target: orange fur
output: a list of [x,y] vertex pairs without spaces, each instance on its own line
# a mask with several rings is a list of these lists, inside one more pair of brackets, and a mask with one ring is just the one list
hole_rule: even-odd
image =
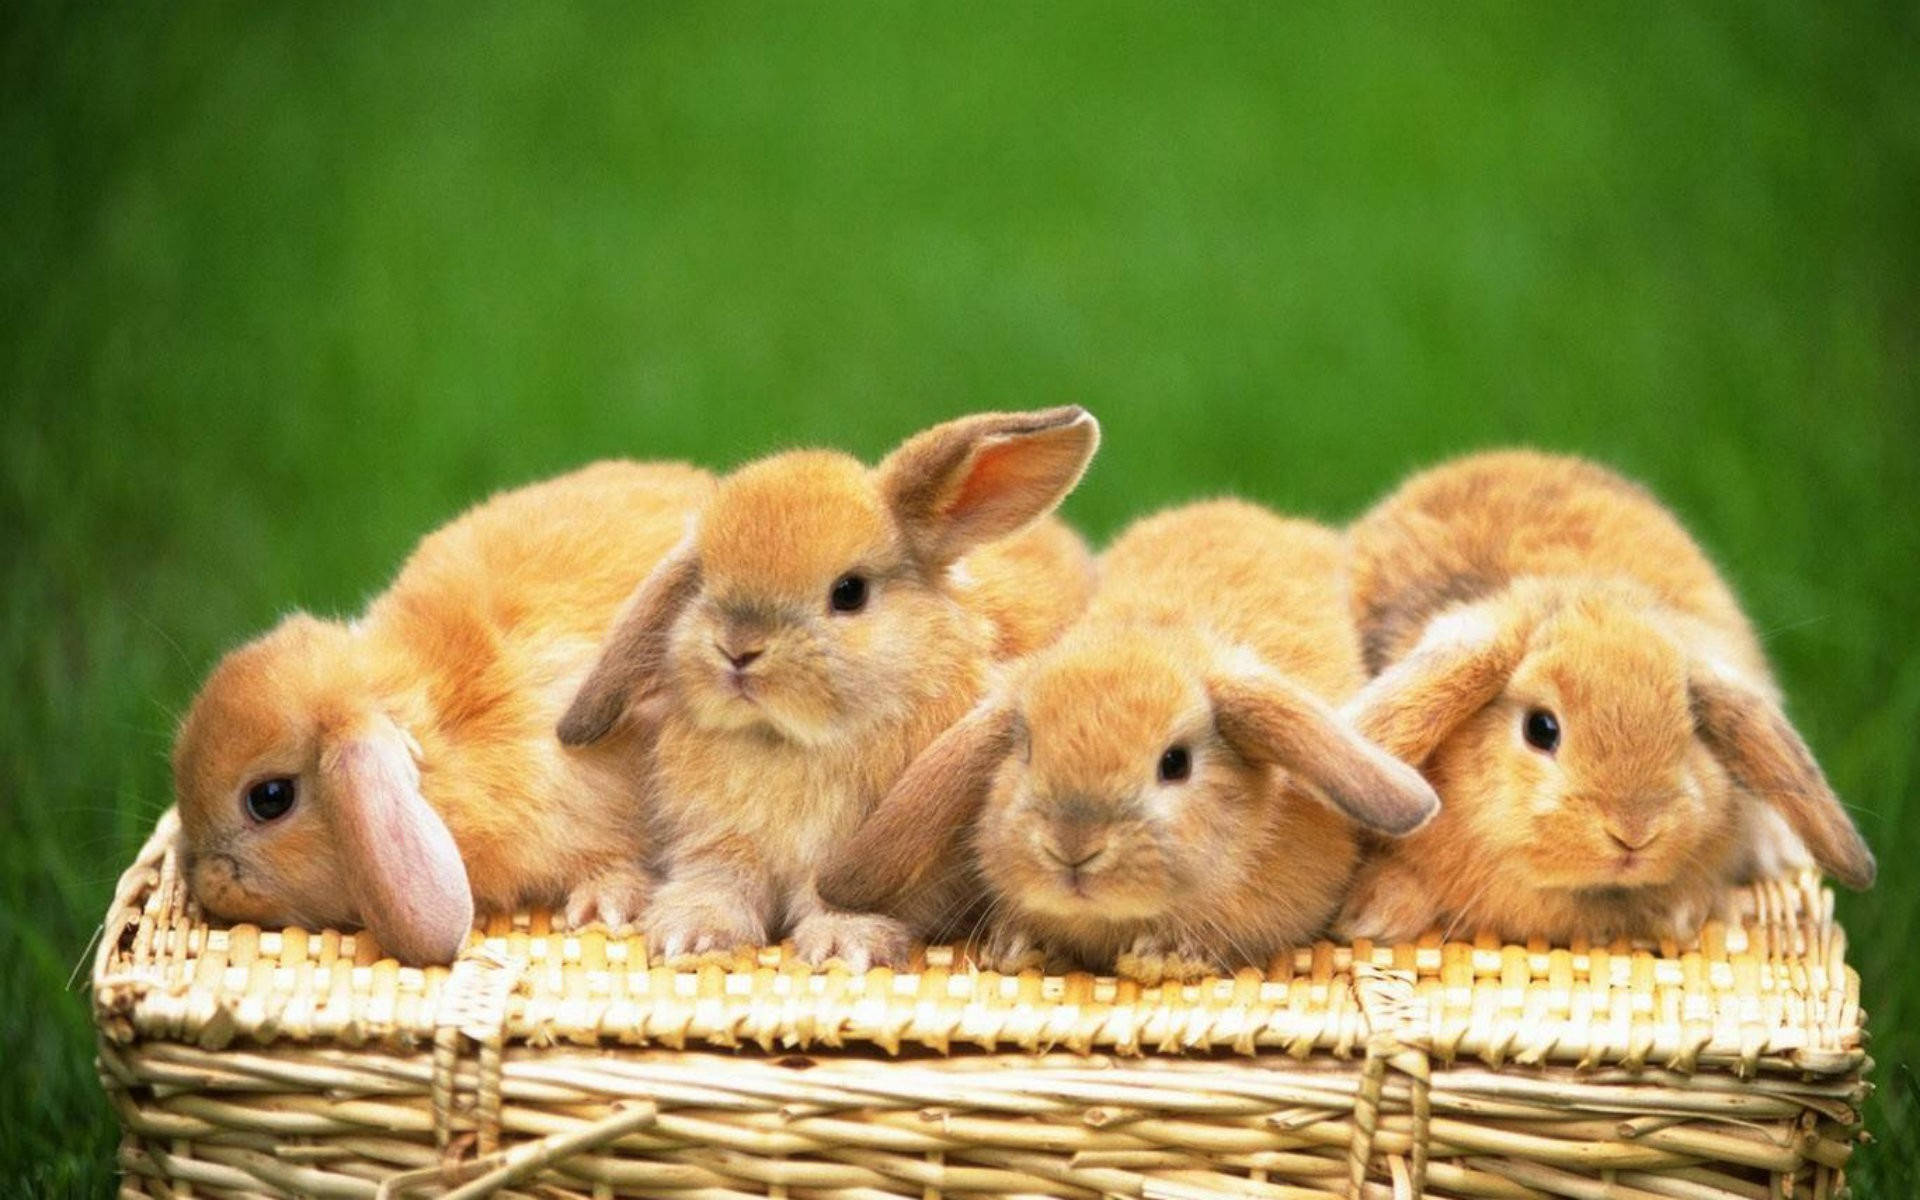
[[[1358,642],[1343,612],[1341,539],[1335,532],[1236,501],[1217,501],[1162,513],[1133,525],[1101,559],[1101,584],[1082,623],[1023,667],[1008,689],[934,743],[822,880],[830,900],[897,911],[934,936],[984,888],[985,959],[1001,969],[1038,963],[1107,968],[1150,980],[1266,961],[1278,950],[1318,931],[1332,913],[1357,855],[1353,822],[1326,803],[1328,787],[1339,803],[1401,828],[1430,814],[1435,798],[1416,773],[1361,742],[1318,698],[1344,698],[1363,681]],[[1189,754],[1191,777],[1170,781],[1157,777],[1162,755],[1174,746]]]
[[[1375,679],[1351,706],[1358,724],[1388,750],[1422,766],[1445,801],[1442,813],[1425,831],[1382,849],[1357,882],[1339,924],[1348,935],[1403,939],[1433,926],[1519,938],[1689,935],[1755,855],[1753,830],[1778,826],[1759,819],[1754,797],[1764,794],[1812,844],[1822,861],[1856,884],[1871,878],[1871,858],[1783,715],[1762,651],[1730,590],[1680,524],[1643,489],[1590,462],[1523,451],[1475,455],[1416,475],[1353,526],[1350,537],[1352,605]],[[1537,709],[1554,715],[1560,742],[1550,753],[1526,742],[1523,722]]]
[[994,657],[1006,661],[1030,655],[1053,641],[1084,612],[1096,588],[1097,572],[1080,535],[1058,520],[1042,520],[1020,534],[983,547],[965,560],[962,578],[957,581],[969,607],[982,614],[996,634]]
[[[592,744],[639,696],[658,695],[657,812],[668,848],[665,879],[646,920],[651,943],[670,959],[731,950],[791,931],[797,953],[816,961],[837,957],[855,966],[905,958],[910,940],[898,924],[825,906],[814,888],[815,867],[855,828],[917,753],[977,701],[1002,654],[1044,643],[1075,617],[1089,588],[1090,558],[1079,538],[1045,515],[1074,484],[1097,445],[1097,425],[1081,409],[969,417],[921,433],[872,470],[842,453],[798,450],[748,464],[722,481],[685,545],[643,587],[559,729],[568,744]],[[863,579],[867,598],[859,611],[835,612],[830,599],[839,580]]]
[[[640,576],[682,536],[688,517],[712,491],[710,476],[681,465],[608,462],[491,498],[426,538],[360,619],[347,624],[295,614],[271,632],[229,654],[212,672],[180,728],[173,762],[190,886],[211,914],[231,919],[325,927],[363,923],[330,835],[316,778],[329,747],[370,720],[404,742],[417,768],[419,793],[446,824],[462,856],[474,901],[485,912],[572,898],[575,916],[630,917],[643,893],[641,803],[646,748],[629,736],[585,754],[565,754],[551,736],[554,721],[596,658],[601,635]],[[266,775],[293,778],[299,798],[287,816],[257,825],[243,811],[246,788]]]

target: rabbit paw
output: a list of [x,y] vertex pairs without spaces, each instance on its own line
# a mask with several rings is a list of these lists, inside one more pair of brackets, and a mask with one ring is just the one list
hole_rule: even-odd
[[604,924],[610,931],[618,931],[629,927],[645,909],[651,885],[644,873],[637,869],[622,869],[604,873],[575,888],[568,898],[564,916],[568,928],[577,930],[597,921]]
[[1741,884],[1789,875],[1814,865],[1805,844],[1771,805],[1758,806],[1755,822],[1737,880]]
[[874,966],[901,968],[909,964],[914,939],[905,924],[881,915],[838,912],[815,912],[802,917],[795,925],[792,936],[795,952],[803,960],[818,966],[836,958],[850,971],[863,972]]
[[1355,882],[1333,926],[1333,933],[1344,939],[1365,939],[1382,942],[1399,942],[1417,937],[1435,923],[1439,916],[1433,898],[1411,873],[1387,865],[1364,874]]
[[1667,911],[1658,914],[1649,922],[1655,941],[1673,941],[1683,948],[1696,943],[1703,927],[1708,921],[1725,919],[1729,914],[1726,910],[1725,897],[1709,897],[1695,896],[1678,899]]
[[974,953],[975,960],[981,968],[1005,974],[1016,974],[1028,970],[1047,970],[1049,966],[1048,955],[1028,934],[1017,929],[1003,927],[993,931]]
[[1158,934],[1141,935],[1116,961],[1116,974],[1146,984],[1191,982],[1220,973],[1221,968],[1215,961],[1189,939]]
[[672,963],[731,955],[742,948],[761,945],[768,934],[761,917],[746,907],[722,898],[675,897],[663,891],[645,920],[644,929],[652,959]]

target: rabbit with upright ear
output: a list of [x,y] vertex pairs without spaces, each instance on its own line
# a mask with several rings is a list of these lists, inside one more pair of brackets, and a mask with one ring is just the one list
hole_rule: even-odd
[[1350,533],[1352,602],[1374,679],[1350,706],[1356,724],[1389,751],[1422,767],[1445,801],[1440,817],[1418,835],[1385,848],[1357,881],[1339,924],[1349,936],[1406,939],[1436,924],[1520,938],[1690,935],[1756,854],[1755,834],[1785,822],[1826,869],[1850,887],[1871,884],[1873,857],[1787,717],[1757,640],[1728,587],[1681,525],[1646,491],[1598,465],[1573,458],[1512,450],[1471,456],[1418,474],[1356,523]]
[[1344,608],[1341,537],[1334,531],[1237,501],[1215,501],[1164,512],[1132,526],[1101,559],[1101,583],[1083,621],[921,755],[854,839],[841,847],[819,886],[830,904],[890,911],[931,937],[958,931],[950,920],[984,892],[984,961],[999,970],[1032,965],[1108,969],[1149,982],[1268,962],[1277,951],[1317,934],[1333,915],[1357,858],[1357,829],[1404,834],[1431,816],[1439,801],[1416,771],[1360,739],[1332,708],[1364,682],[1358,642]]
[[1076,616],[1091,588],[1091,559],[1079,539],[1047,516],[1075,484],[1098,445],[1098,425],[1084,409],[1069,407],[1037,412],[977,415],[935,427],[908,440],[873,469],[840,452],[794,451],[748,464],[722,480],[683,544],[647,577],[607,640],[602,658],[559,724],[560,741],[577,748],[598,743],[638,703],[657,727],[655,805],[665,849],[665,875],[644,922],[652,948],[668,960],[731,951],[791,932],[796,953],[813,962],[837,958],[854,968],[906,960],[911,939],[898,922],[830,907],[815,891],[815,873],[828,851],[853,831],[919,750],[978,701],[999,661],[1042,645]]
[[682,465],[609,462],[494,497],[423,540],[387,591],[350,624],[294,614],[266,635],[228,654],[207,679],[179,729],[172,763],[190,891],[211,915],[231,920],[324,927],[366,927],[383,949],[412,964],[447,961],[460,949],[476,914],[564,900],[570,921],[620,924],[637,915],[646,894],[642,814],[648,755],[640,733],[611,741],[590,754],[566,754],[552,736],[552,726],[597,657],[600,636],[640,577],[675,545],[714,485],[707,474]]

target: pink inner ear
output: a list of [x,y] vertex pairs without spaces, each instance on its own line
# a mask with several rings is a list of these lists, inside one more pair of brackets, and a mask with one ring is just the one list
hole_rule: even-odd
[[407,746],[396,729],[362,735],[339,744],[322,758],[322,772],[327,816],[339,848],[346,885],[364,925],[386,951],[405,962],[419,964],[451,961],[456,956],[473,924],[474,903],[459,849],[445,823],[418,792],[418,775]]
[[965,513],[1016,486],[1021,479],[1020,465],[1021,453],[1015,452],[1025,449],[1013,442],[997,439],[987,443],[975,453],[971,467],[955,495],[943,510],[943,515]]

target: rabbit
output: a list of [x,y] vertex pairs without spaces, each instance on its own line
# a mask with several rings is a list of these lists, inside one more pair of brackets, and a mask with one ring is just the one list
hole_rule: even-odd
[[688,519],[714,489],[711,475],[684,465],[607,462],[491,498],[424,539],[387,590],[351,623],[293,614],[264,636],[231,652],[213,670],[183,719],[172,758],[183,858],[191,892],[209,914],[230,920],[323,927],[366,927],[383,949],[408,963],[443,962],[455,956],[480,912],[565,900],[568,921],[624,924],[644,901],[642,794],[648,750],[636,735],[587,754],[566,754],[552,736],[553,724],[598,656],[600,637],[639,578],[682,539]]
[[1400,835],[1431,817],[1439,800],[1418,772],[1363,741],[1332,707],[1364,683],[1359,643],[1345,609],[1342,538],[1336,531],[1236,500],[1191,504],[1143,519],[1124,533],[1100,560],[1100,582],[1083,621],[1015,671],[1004,687],[936,741],[906,772],[871,819],[836,853],[819,886],[829,904],[885,910],[930,938],[958,933],[953,918],[985,892],[985,934],[976,956],[992,969],[1109,969],[1148,983],[1268,964],[1276,952],[1316,935],[1334,915],[1358,856],[1356,826]]
[[751,462],[723,479],[686,539],[643,583],[557,729],[562,744],[595,745],[637,704],[657,727],[655,802],[665,860],[662,881],[643,923],[651,949],[669,963],[726,954],[790,933],[796,955],[814,964],[836,959],[854,970],[907,963],[912,941],[899,922],[826,906],[813,887],[816,870],[830,849],[851,833],[920,749],[978,702],[1000,662],[1043,645],[1076,617],[1092,589],[1092,558],[1081,539],[1047,515],[1077,483],[1098,445],[1098,423],[1083,408],[1065,407],[1036,412],[974,415],[922,431],[872,469],[838,452],[799,450]]
[[1444,801],[1438,819],[1415,836],[1381,848],[1359,877],[1336,926],[1348,936],[1403,940],[1440,924],[1517,939],[1690,937],[1720,906],[1731,882],[1778,851],[1785,825],[1821,865],[1851,888],[1871,885],[1875,860],[1787,717],[1758,642],[1727,584],[1678,521],[1643,488],[1590,461],[1527,451],[1474,454],[1416,475],[1351,526],[1349,570],[1353,610],[1373,679],[1348,708],[1355,725],[1390,752],[1423,768]]

